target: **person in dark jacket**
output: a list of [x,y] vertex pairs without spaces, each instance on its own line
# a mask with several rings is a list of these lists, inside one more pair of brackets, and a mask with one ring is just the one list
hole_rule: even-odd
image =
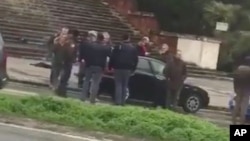
[[128,84],[130,76],[131,76],[136,69],[138,61],[138,53],[136,47],[132,45],[132,44],[130,41],[130,36],[128,35],[124,35],[122,39],[123,41],[119,44],[114,47],[110,60],[109,64],[109,68],[111,69],[113,68],[114,69],[115,89],[115,104],[118,105],[124,105],[127,92]]
[[[102,78],[103,72],[106,65],[106,61],[108,56],[110,56],[111,52],[111,48],[107,48],[103,42],[104,41],[104,37],[103,34],[98,34],[97,39],[98,41],[94,43],[93,43],[86,49],[84,54],[86,54],[86,55],[82,57],[84,58],[86,67],[85,70],[85,80],[83,84],[83,89],[82,93],[81,100],[85,101],[88,96],[88,92],[90,91],[90,102],[94,104],[96,101],[97,96],[99,89],[99,85]],[[91,85],[89,90],[89,88],[90,82],[91,80]]]
[[184,82],[187,76],[186,68],[186,64],[185,63],[181,58],[181,52],[179,51],[178,50],[176,56],[173,57],[173,61],[168,63],[169,67],[165,75],[168,82],[167,83],[167,87],[169,88],[169,92],[167,93],[166,106],[166,107],[171,109],[176,108],[177,104],[178,104],[179,96],[184,84]]
[[[165,61],[165,67],[162,73],[166,76],[169,71],[170,65],[173,61],[174,54],[171,51],[170,53],[169,46],[167,44],[163,44],[159,50],[160,59],[159,57],[159,59],[163,61],[164,63]],[[167,92],[163,94],[160,92],[156,92],[155,94],[153,106],[155,107],[160,106],[164,108],[166,108],[166,104],[167,96],[170,92],[169,91],[165,91]],[[166,83],[167,90],[169,89],[167,84]],[[156,87],[156,91],[158,90]]]
[[[82,88],[83,84],[83,81],[85,74],[84,75],[85,71],[84,73],[85,67],[85,63],[83,58],[84,54],[83,54],[85,51],[84,52],[86,45],[87,47],[90,42],[94,42],[97,40],[90,40],[91,37],[89,37],[93,35],[89,34],[90,33],[92,32],[88,32],[84,34],[80,43],[78,50],[78,61],[79,65],[78,78],[78,87],[81,88]],[[95,35],[93,36],[97,36],[97,34],[98,33],[94,32]]]
[[249,52],[245,52],[248,54],[243,54],[242,57],[238,58],[237,61],[236,69],[235,69],[233,77],[234,78],[233,82],[234,86],[234,90],[236,94],[235,101],[235,106],[233,110],[232,117],[232,123],[235,124],[237,123],[237,120],[236,120],[239,115],[240,119],[240,124],[246,124],[246,113],[249,105],[250,89],[250,57]]
[[72,66],[75,61],[76,45],[75,39],[76,33],[74,30],[68,30],[66,31],[61,33],[54,41],[55,46],[54,48],[55,52],[55,56],[53,62],[53,66],[52,66],[54,71],[53,74],[53,84],[55,88],[57,96],[58,95],[64,97],[66,97],[67,84],[71,74],[71,70]]

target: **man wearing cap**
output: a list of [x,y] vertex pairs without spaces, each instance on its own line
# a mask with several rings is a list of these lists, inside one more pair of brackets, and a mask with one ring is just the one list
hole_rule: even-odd
[[[86,100],[88,96],[88,92],[90,92],[90,101],[93,105],[96,101],[96,99],[99,89],[99,85],[101,81],[104,69],[106,65],[106,61],[111,52],[111,48],[109,48],[105,47],[104,41],[104,37],[102,33],[101,33],[97,35],[97,42],[92,42],[88,47],[84,54],[86,54],[83,58],[85,61],[86,68],[85,69],[85,79],[83,85],[83,89],[81,97],[81,100],[84,101]],[[91,34],[91,38],[96,39],[95,34]],[[90,81],[91,81],[91,85],[90,85]],[[89,88],[89,84],[90,86],[90,90]]]
[[146,56],[150,54],[147,52],[147,47],[146,47],[149,43],[150,41],[148,37],[143,37],[141,40],[141,42],[140,40],[137,46],[138,54],[140,56]]

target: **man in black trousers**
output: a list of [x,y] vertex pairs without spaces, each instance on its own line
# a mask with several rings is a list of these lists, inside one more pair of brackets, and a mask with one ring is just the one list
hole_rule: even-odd
[[87,48],[85,47],[88,46],[91,42],[95,42],[96,41],[91,41],[89,37],[90,36],[88,31],[87,33],[86,31],[86,34],[85,32],[81,38],[81,41],[79,45],[78,52],[78,61],[79,65],[78,76],[78,87],[81,88],[82,88],[83,84],[84,74],[85,63],[82,57],[83,55],[84,57],[83,53],[86,51],[83,51]]
[[123,35],[122,39],[123,41],[119,44],[114,47],[110,60],[109,65],[109,69],[114,69],[115,90],[115,104],[118,105],[124,105],[129,81],[130,76],[133,74],[136,69],[138,62],[138,54],[137,49],[135,46],[134,47],[130,41],[130,36],[128,35]]

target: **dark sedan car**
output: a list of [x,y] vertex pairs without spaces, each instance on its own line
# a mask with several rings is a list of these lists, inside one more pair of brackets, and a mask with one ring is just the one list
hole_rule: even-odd
[[[155,98],[156,94],[158,94],[164,96],[166,92],[167,87],[166,84],[166,80],[162,73],[165,66],[164,62],[160,61],[159,60],[147,57],[139,57],[139,60],[137,68],[134,75],[130,78],[129,84],[129,88],[130,94],[129,99],[139,100],[140,101],[153,102]],[[184,111],[191,113],[195,113],[196,112],[201,108],[207,107],[209,102],[209,98],[207,92],[204,90],[196,86],[188,85],[190,84],[185,84],[182,91],[181,92],[179,102],[178,101],[179,105],[183,107]],[[114,82],[112,74],[105,74],[100,85],[100,92],[104,94],[108,94],[112,97],[114,97]]]

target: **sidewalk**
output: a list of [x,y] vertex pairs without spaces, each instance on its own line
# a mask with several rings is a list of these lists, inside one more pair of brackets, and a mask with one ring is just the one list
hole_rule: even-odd
[[[41,62],[41,61],[26,59],[22,59],[18,58],[8,57],[8,60],[7,71],[10,79],[13,80],[28,82],[36,83],[37,84],[48,85],[49,83],[49,81],[50,69],[48,69],[36,67],[30,64],[33,64]],[[70,86],[77,87],[77,81],[76,77],[72,75],[69,84],[70,82]]]
[[[8,64],[7,68],[8,74],[11,80],[20,81],[18,82],[34,83],[43,85],[47,85],[49,81],[49,77],[50,71],[49,69],[40,68],[30,65],[35,63],[42,62],[40,61],[25,59],[15,58],[9,57],[8,60]],[[210,106],[216,107],[220,107],[227,108],[228,106],[229,95],[224,93],[217,92],[212,90],[214,88],[207,88],[209,87],[203,85],[199,85],[207,91],[208,91],[210,99]],[[72,75],[69,83],[69,87],[72,88],[77,88],[77,81],[76,77]],[[196,85],[195,83],[192,84]]]

